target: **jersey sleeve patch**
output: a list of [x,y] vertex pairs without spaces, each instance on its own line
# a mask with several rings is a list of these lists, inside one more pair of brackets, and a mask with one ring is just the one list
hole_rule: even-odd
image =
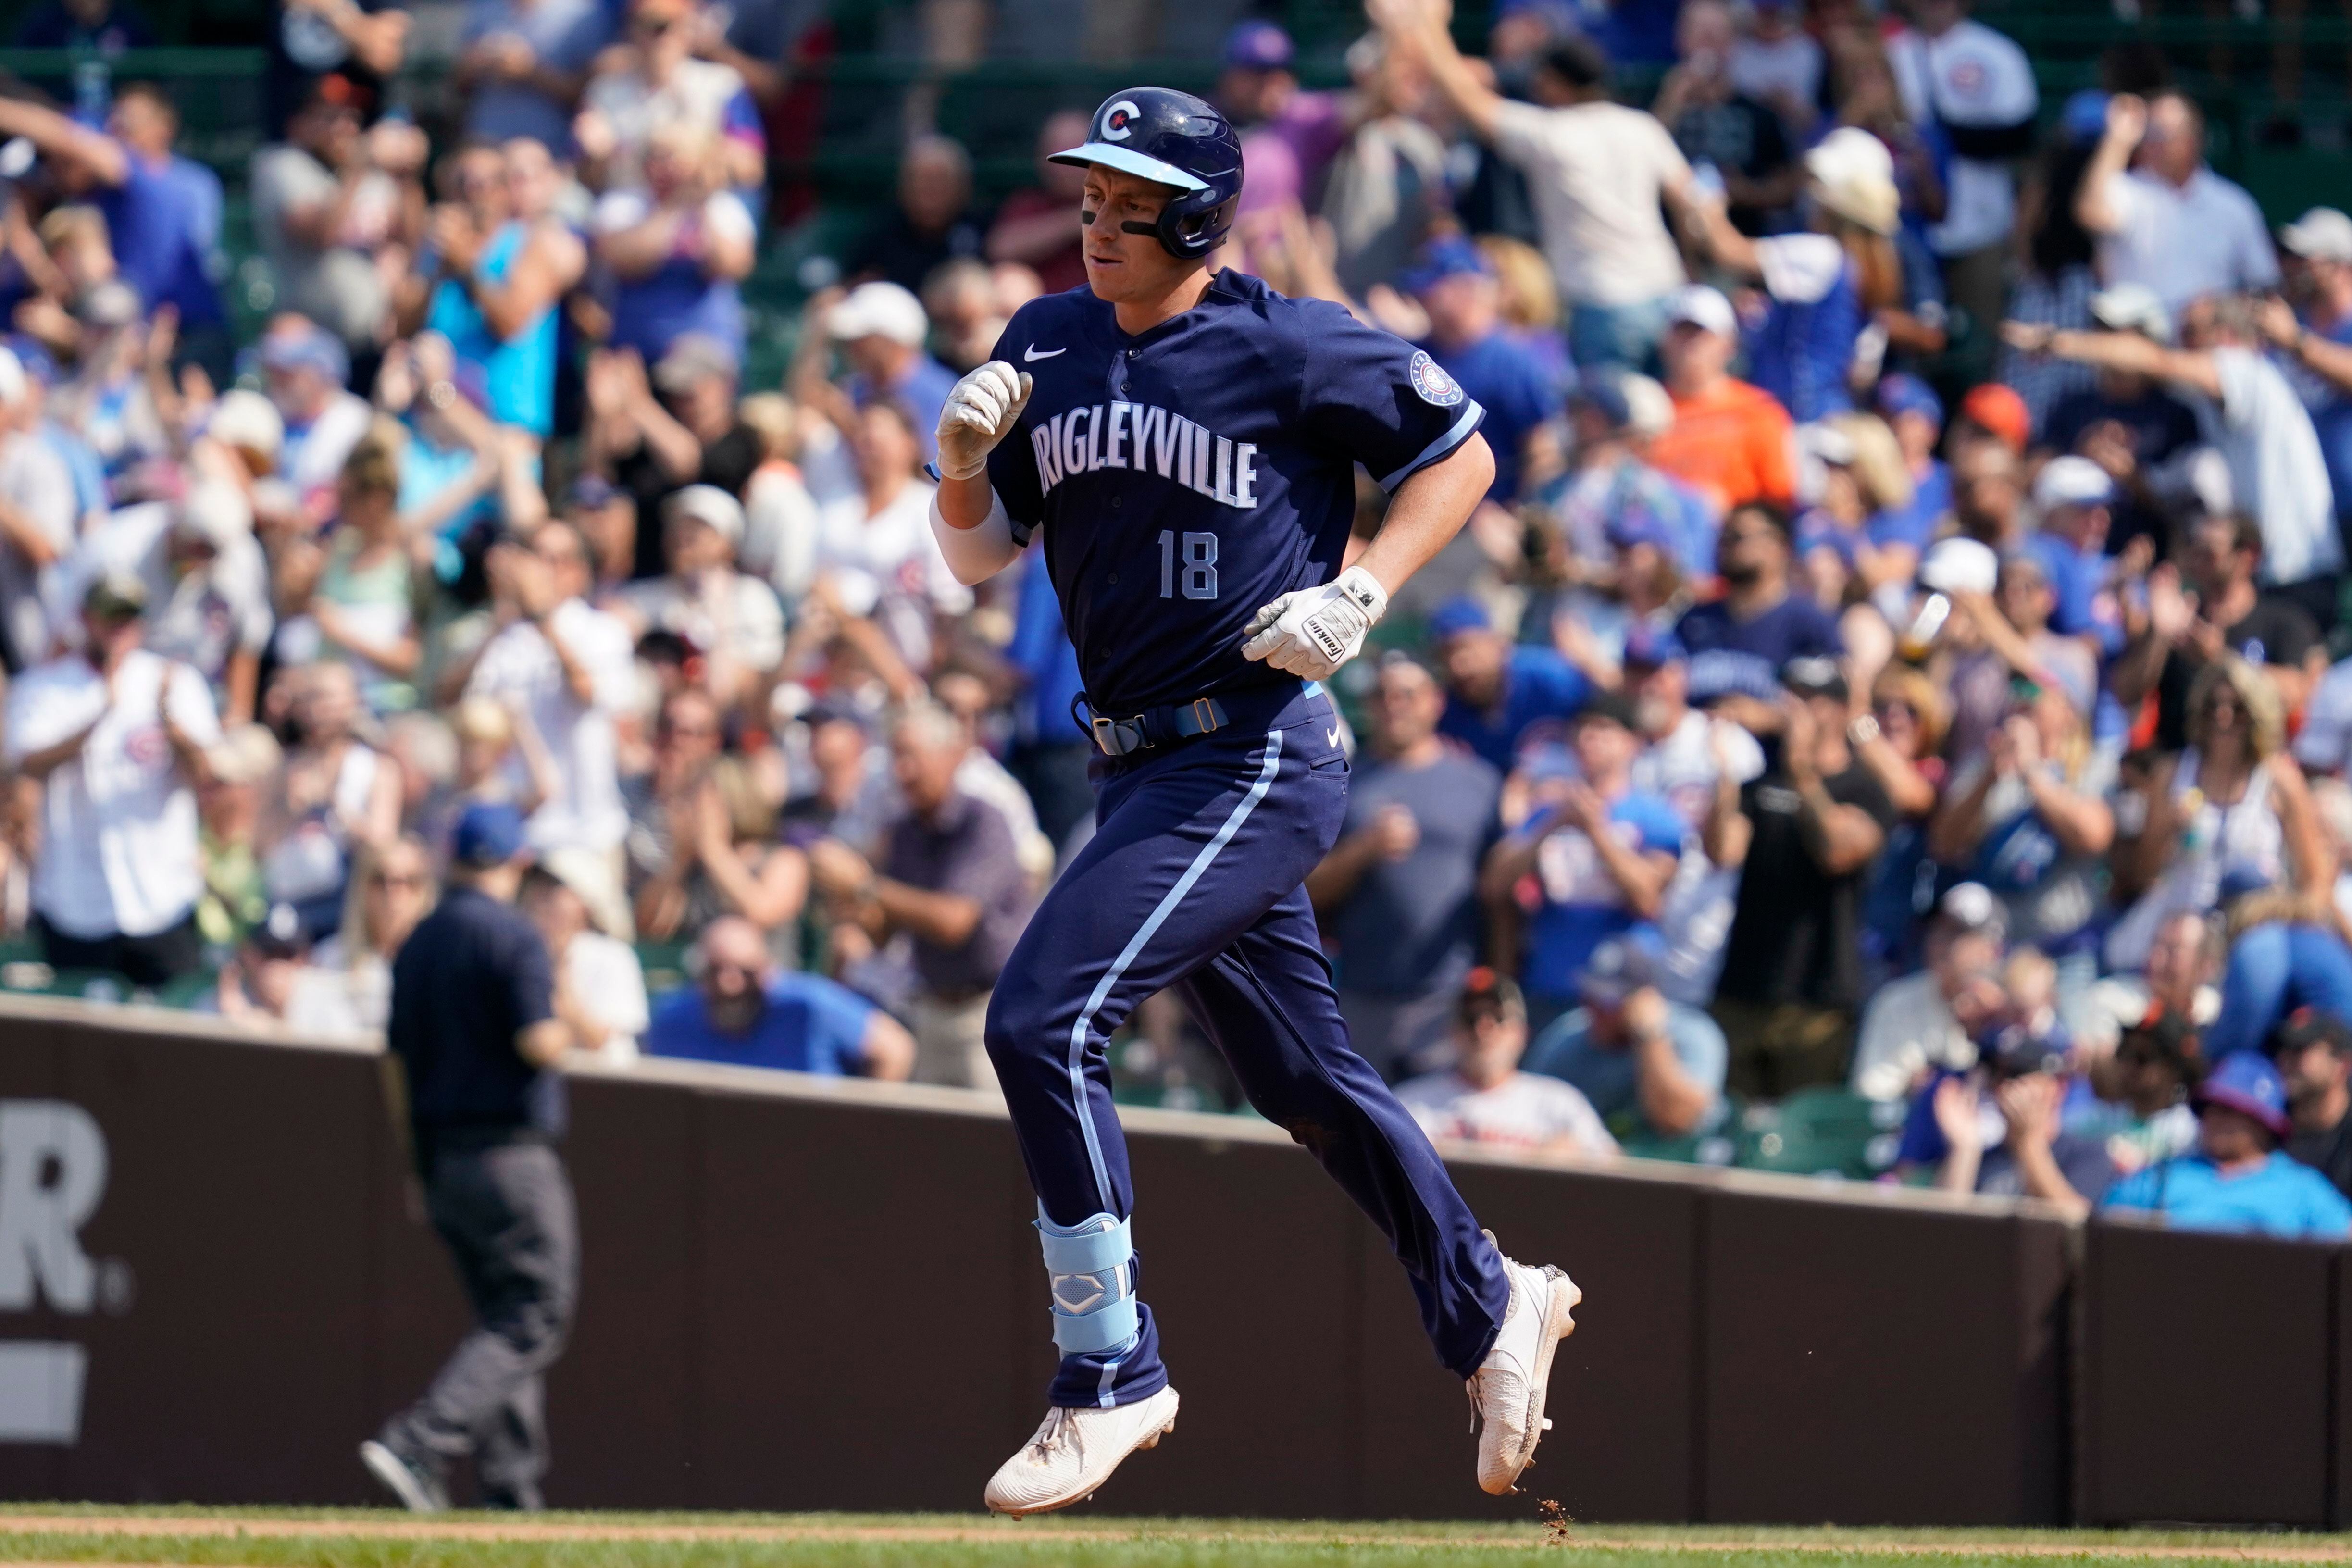
[[1414,391],[1423,400],[1435,406],[1445,407],[1456,405],[1465,401],[1465,389],[1439,365],[1426,351],[1415,351],[1407,368],[1409,380]]

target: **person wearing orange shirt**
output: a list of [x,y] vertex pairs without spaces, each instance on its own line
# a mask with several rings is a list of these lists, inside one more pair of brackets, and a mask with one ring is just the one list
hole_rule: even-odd
[[1651,465],[1706,492],[1724,509],[1759,500],[1786,507],[1794,500],[1795,479],[1791,420],[1784,407],[1769,394],[1727,374],[1738,343],[1738,318],[1727,296],[1712,287],[1691,285],[1675,296],[1661,351],[1675,416],[1674,424],[1653,442]]

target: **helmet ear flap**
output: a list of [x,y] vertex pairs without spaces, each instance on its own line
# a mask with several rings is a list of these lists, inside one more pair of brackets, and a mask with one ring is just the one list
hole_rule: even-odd
[[1217,248],[1230,231],[1238,204],[1238,194],[1216,200],[1214,192],[1193,192],[1168,201],[1158,219],[1157,229],[1163,248],[1178,259],[1201,259]]

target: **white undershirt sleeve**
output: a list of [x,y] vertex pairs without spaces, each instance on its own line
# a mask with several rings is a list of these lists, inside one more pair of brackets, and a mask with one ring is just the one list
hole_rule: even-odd
[[1008,566],[1019,554],[1022,547],[1013,538],[1011,521],[1001,498],[991,489],[992,506],[984,521],[970,529],[958,529],[945,521],[936,489],[929,503],[929,523],[950,569],[957,580],[967,586],[976,585]]

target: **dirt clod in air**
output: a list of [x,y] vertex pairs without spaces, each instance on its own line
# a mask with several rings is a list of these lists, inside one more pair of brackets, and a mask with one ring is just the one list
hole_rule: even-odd
[[1575,1521],[1561,1503],[1555,1500],[1542,1499],[1538,1503],[1538,1515],[1547,1531],[1547,1545],[1565,1546],[1572,1543],[1572,1530]]

